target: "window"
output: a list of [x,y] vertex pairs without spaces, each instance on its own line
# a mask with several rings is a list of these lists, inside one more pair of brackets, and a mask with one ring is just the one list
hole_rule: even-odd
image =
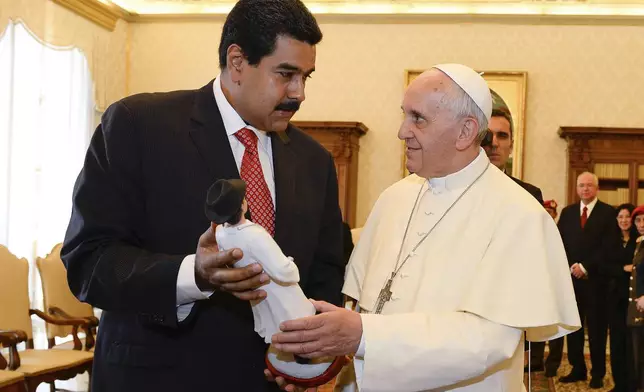
[[40,282],[35,265],[35,256],[45,256],[57,243],[62,242],[71,213],[73,184],[81,168],[92,130],[94,109],[91,77],[87,60],[81,51],[75,48],[54,47],[37,38],[23,23],[11,21],[0,37],[0,243],[6,245],[16,256],[28,258],[30,265],[30,298],[32,307],[42,308]]

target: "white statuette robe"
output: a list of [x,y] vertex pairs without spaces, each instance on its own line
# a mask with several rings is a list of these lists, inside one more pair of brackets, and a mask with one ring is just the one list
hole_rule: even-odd
[[[348,265],[343,293],[357,300],[362,311],[364,356],[356,356],[354,363],[357,382],[340,385],[337,390],[384,391],[523,391],[523,331],[531,341],[542,341],[559,337],[579,329],[580,322],[564,248],[555,223],[534,198],[490,163],[481,149],[479,156],[463,170],[443,178],[424,179],[414,175],[405,178],[383,192],[371,213]],[[413,205],[420,190],[422,194],[413,216],[401,256],[401,262],[427,232],[432,232],[406,262],[394,280],[392,287],[392,298],[384,307],[381,315],[369,314],[375,311],[379,293],[395,268],[396,260]],[[434,226],[449,207],[482,172],[480,177],[432,231]]]
[[314,307],[304,294],[299,285],[299,271],[296,264],[289,258],[285,256],[275,241],[263,227],[252,222],[248,222],[234,226],[227,224],[219,225],[216,230],[216,237],[219,248],[223,250],[238,248],[243,251],[243,258],[235,263],[234,267],[244,267],[254,263],[261,264],[265,273],[270,277],[270,282],[261,288],[267,292],[267,297],[258,301],[251,301],[255,331],[264,338],[266,343],[271,343],[272,334],[280,332],[279,325],[284,321],[313,315],[317,312]]

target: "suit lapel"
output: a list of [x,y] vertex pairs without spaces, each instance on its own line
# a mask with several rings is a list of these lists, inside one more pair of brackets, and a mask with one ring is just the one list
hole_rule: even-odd
[[190,136],[200,156],[207,167],[212,177],[213,182],[219,179],[223,178],[227,179],[240,177],[228,139],[220,112],[215,100],[213,90],[213,83],[212,81],[197,92],[191,118],[191,123]]
[[287,133],[279,133],[271,132],[271,139],[274,169],[276,200],[276,208],[275,239],[279,245],[288,243],[288,234],[293,233],[293,229],[292,225],[296,222],[297,208],[298,205],[296,197],[297,181],[297,157]]
[[593,209],[592,212],[588,218],[585,228],[586,229],[588,229],[590,224],[590,227],[594,227],[599,219],[601,219],[600,214],[601,216],[601,212],[602,206],[600,206],[600,201],[598,200]]

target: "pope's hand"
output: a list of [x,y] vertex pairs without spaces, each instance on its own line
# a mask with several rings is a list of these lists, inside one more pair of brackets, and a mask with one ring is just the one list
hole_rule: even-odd
[[272,342],[275,349],[308,358],[348,355],[355,354],[359,346],[362,335],[362,321],[359,313],[343,308],[338,307],[323,301],[312,301],[316,309],[320,314],[308,317],[283,322],[280,327],[283,332],[272,335]]
[[213,290],[229,292],[238,298],[244,300],[251,300],[265,298],[267,293],[263,290],[256,290],[261,286],[269,282],[268,274],[262,273],[262,266],[256,263],[242,268],[230,268],[243,257],[242,251],[236,248],[224,251],[220,251],[217,245],[215,233],[215,227],[211,226],[200,236],[195,256],[195,281],[200,290],[204,291]]
[[276,382],[282,391],[283,390],[289,392],[316,392],[318,388],[310,388],[306,389],[299,387],[294,386],[296,385],[289,384],[281,377],[273,377],[272,373],[267,369],[264,372],[264,373],[267,380],[272,382]]

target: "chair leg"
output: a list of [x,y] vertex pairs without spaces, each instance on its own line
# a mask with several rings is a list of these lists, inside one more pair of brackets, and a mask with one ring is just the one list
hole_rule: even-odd
[[50,392],[56,392],[55,383],[55,381],[52,381],[50,384]]
[[26,385],[27,383],[27,392],[36,392],[37,389],[40,383],[40,381],[35,380],[31,380],[27,379]]

